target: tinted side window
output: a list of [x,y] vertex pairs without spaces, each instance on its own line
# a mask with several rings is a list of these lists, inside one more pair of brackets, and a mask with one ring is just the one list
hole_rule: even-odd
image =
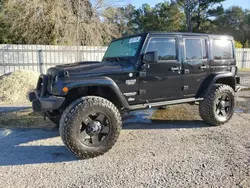
[[217,60],[224,59],[232,59],[233,57],[233,52],[232,41],[228,40],[212,39],[212,55],[213,59]]
[[146,51],[147,52],[158,51],[159,56],[159,60],[175,60],[177,59],[176,50],[176,40],[173,38],[151,38],[149,42],[148,47]]
[[201,47],[201,41],[203,40],[199,39],[185,39],[185,46],[186,58],[187,60],[196,59],[202,59],[203,57],[203,52],[202,54],[203,49]]

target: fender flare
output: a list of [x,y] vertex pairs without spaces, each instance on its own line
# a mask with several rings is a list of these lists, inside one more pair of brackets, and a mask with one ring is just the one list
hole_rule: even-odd
[[235,90],[236,81],[235,78],[235,74],[234,74],[231,72],[227,72],[225,73],[216,73],[218,74],[213,73],[208,76],[202,83],[196,94],[196,96],[202,97],[206,97],[211,89],[212,89],[213,85],[217,82],[216,81],[222,78],[226,78],[233,79],[233,83],[234,87],[233,89]]
[[124,108],[127,109],[129,108],[129,105],[127,101],[120,90],[116,83],[110,78],[108,77],[96,77],[92,78],[87,78],[82,80],[78,80],[70,82],[68,82],[62,87],[68,87],[69,89],[69,91],[75,88],[90,86],[106,86],[112,89],[116,95],[116,96],[119,100]]

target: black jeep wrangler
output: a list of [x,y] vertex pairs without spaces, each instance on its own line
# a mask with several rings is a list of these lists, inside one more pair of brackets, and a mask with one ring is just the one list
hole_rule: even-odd
[[190,33],[168,33],[150,32],[132,36],[117,39],[111,42],[101,62],[83,62],[61,65],[48,69],[47,74],[40,76],[36,90],[30,94],[30,100],[33,104],[33,110],[41,112],[59,126],[60,134],[65,145],[79,158],[88,158],[100,155],[108,151],[115,143],[118,138],[122,125],[121,113],[139,109],[164,106],[182,103],[193,103],[199,100],[199,109],[201,118],[210,125],[220,125],[225,123],[233,116],[235,104],[234,93],[240,89],[239,84],[240,80],[237,76],[237,70],[233,37],[225,36]]

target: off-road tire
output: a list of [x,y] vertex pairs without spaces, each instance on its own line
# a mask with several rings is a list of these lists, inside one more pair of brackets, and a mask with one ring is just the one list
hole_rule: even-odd
[[[204,121],[205,122],[212,125],[217,126],[221,125],[229,121],[232,117],[234,112],[235,104],[234,90],[230,86],[221,84],[215,84],[204,100],[200,102],[199,107],[199,112],[201,117]],[[226,118],[223,120],[222,120],[216,116],[215,105],[217,97],[218,97],[223,94],[226,94],[230,96],[231,100],[231,109],[228,114]]]
[[[122,123],[121,116],[118,110],[114,104],[107,100],[103,98],[95,96],[89,96],[83,97],[78,99],[69,105],[64,112],[61,119],[60,124],[59,130],[62,140],[68,149],[78,157],[78,158],[83,159],[92,158],[103,154],[113,147],[119,136],[120,131],[122,127]],[[82,143],[78,137],[76,132],[79,131],[80,126],[82,121],[82,116],[86,113],[93,109],[97,109],[102,111],[110,118],[111,122],[111,126],[109,136],[97,146],[88,146]]]

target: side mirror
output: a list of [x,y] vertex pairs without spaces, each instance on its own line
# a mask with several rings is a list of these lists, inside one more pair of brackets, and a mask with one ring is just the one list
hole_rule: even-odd
[[152,51],[154,52],[148,52],[143,55],[143,59],[142,60],[146,63],[150,63],[148,64],[153,63],[157,63],[158,61],[158,52],[156,51]]

